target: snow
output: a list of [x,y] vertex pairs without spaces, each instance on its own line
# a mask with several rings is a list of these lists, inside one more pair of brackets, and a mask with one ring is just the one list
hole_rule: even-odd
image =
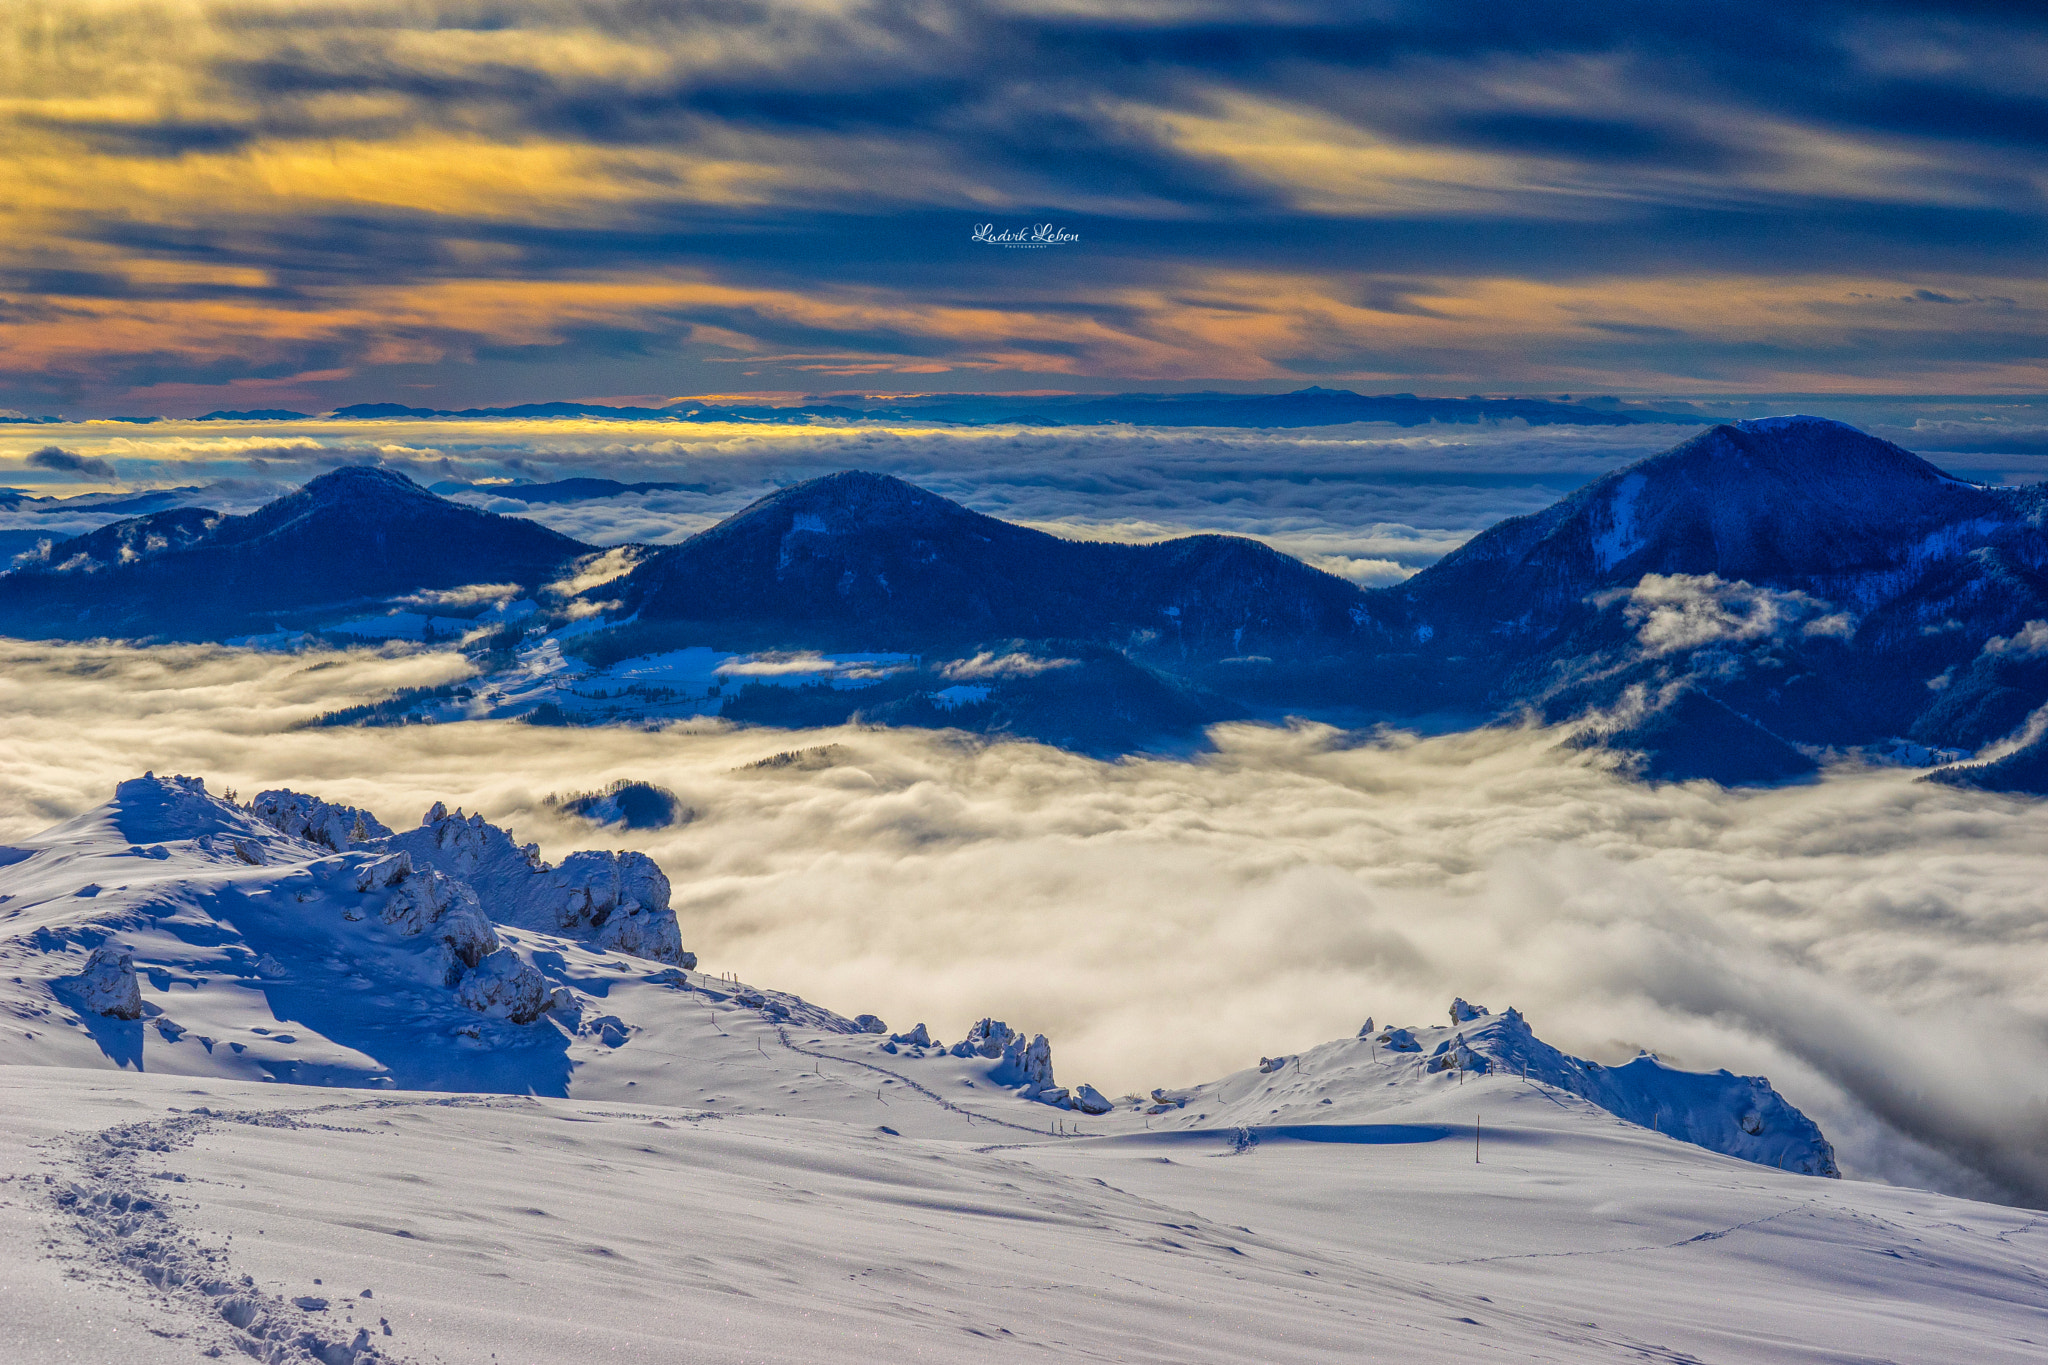
[[[2038,1290],[2048,1272],[2048,1220],[2022,1210],[1833,1178],[1826,1137],[1759,1078],[1677,1070],[1649,1056],[1604,1068],[1544,1045],[1519,1012],[1458,1002],[1434,1024],[1371,1029],[1194,1087],[1119,1098],[1054,1084],[1049,1040],[987,1017],[953,1048],[772,990],[625,953],[589,932],[526,922],[603,881],[557,875],[496,826],[437,807],[417,829],[331,848],[287,832],[183,778],[146,778],[0,861],[0,1234],[0,1332],[14,1361],[185,1361],[207,1352],[282,1360],[985,1360],[1012,1356],[1159,1361],[2039,1360],[2048,1349]],[[140,1018],[82,1009],[80,977],[134,987]],[[274,817],[307,818],[318,804],[282,791],[258,801]]]
[[979,704],[987,701],[993,690],[989,686],[961,684],[941,689],[930,694],[933,703],[949,711],[962,706]]
[[[1887,1187],[1821,1182],[1703,1155],[1654,1135],[1555,1107],[1464,1095],[1459,1109],[1329,1141],[1267,1132],[1241,1150],[1228,1133],[1053,1137],[905,1117],[944,1112],[899,1087],[861,1123],[806,1112],[851,1102],[851,1084],[763,1066],[743,1082],[783,1111],[727,1114],[701,1104],[386,1094],[44,1068],[0,1068],[0,1104],[19,1119],[0,1132],[0,1251],[7,1273],[0,1328],[23,1365],[65,1360],[186,1361],[210,1347],[242,1359],[243,1325],[401,1360],[983,1361],[1013,1357],[1178,1361],[1582,1361],[2039,1360],[2044,1343],[2035,1286],[2048,1258],[2048,1225],[2027,1213]],[[1480,1160],[1474,1163],[1471,1116],[1484,1110]]]
[[1804,428],[1855,430],[1846,424],[1830,419],[1801,414],[1783,414],[1742,420],[1734,423],[1737,429],[1753,433],[1764,434]]
[[1597,567],[1604,573],[1641,548],[1641,538],[1635,523],[1635,502],[1647,485],[1647,477],[1640,473],[1632,473],[1621,479],[1615,487],[1606,508],[1608,527],[1592,536],[1592,546]]

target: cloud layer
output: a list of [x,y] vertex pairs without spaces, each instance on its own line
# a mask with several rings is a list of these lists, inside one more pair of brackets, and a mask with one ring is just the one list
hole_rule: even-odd
[[[2048,1200],[2038,1133],[2048,1089],[2048,949],[2038,897],[2048,806],[1914,782],[1899,770],[1837,772],[1815,785],[1751,792],[1630,784],[1544,730],[1494,730],[1428,740],[1391,732],[1366,742],[1318,727],[1223,726],[1200,758],[1103,763],[1028,744],[986,746],[933,733],[733,731],[714,724],[648,732],[469,725],[363,730],[290,728],[330,707],[450,676],[450,656],[396,652],[276,656],[203,648],[6,647],[0,654],[0,839],[25,835],[105,799],[116,781],[146,769],[203,773],[216,789],[297,785],[408,825],[436,799],[484,811],[557,857],[577,847],[629,845],[655,854],[673,879],[687,938],[711,967],[954,1037],[984,1013],[1051,1035],[1062,1079],[1116,1090],[1197,1081],[1379,1021],[1434,1019],[1453,995],[1524,1008],[1548,1040],[1611,1061],[1647,1045],[1682,1065],[1762,1073],[1827,1127],[1852,1173],[2038,1203]],[[618,777],[657,781],[700,817],[670,832],[594,831],[546,804],[548,793],[589,790]],[[830,745],[814,764],[748,765],[782,750]]]
[[[2048,23],[2019,7],[1682,0],[1661,7],[1288,0],[1260,6],[1003,3],[652,6],[633,0],[180,0],[39,0],[0,17],[0,133],[11,181],[0,215],[0,403],[23,410],[190,412],[409,397],[454,406],[524,398],[839,387],[1346,383],[1398,388],[2042,391],[2047,300],[2039,276]],[[974,226],[1055,222],[1080,240],[1040,252],[975,244]]]

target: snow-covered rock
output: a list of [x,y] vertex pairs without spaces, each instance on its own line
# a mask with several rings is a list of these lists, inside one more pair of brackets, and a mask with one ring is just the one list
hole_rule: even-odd
[[126,948],[108,944],[94,949],[84,970],[76,979],[83,1008],[97,1014],[130,1020],[141,1019],[143,1012],[143,1003],[131,952]]
[[992,1059],[1002,1056],[1005,1044],[1016,1036],[1006,1023],[985,1017],[971,1028],[965,1038],[948,1049],[951,1055],[964,1058],[978,1055]]
[[509,948],[501,948],[483,957],[462,979],[457,988],[458,999],[466,1007],[483,1014],[521,1024],[530,1023],[550,1008],[553,1003],[546,983],[540,972]]
[[391,836],[392,831],[364,809],[328,803],[315,797],[283,789],[260,792],[248,806],[249,813],[287,835],[340,852]]
[[678,922],[669,904],[671,886],[657,864],[645,854],[637,852],[584,851],[570,854],[550,876],[561,898],[554,903],[554,930],[592,939],[600,946],[661,961],[680,962],[683,953]]
[[[494,928],[470,888],[433,868],[411,871],[393,882],[379,912],[380,921],[408,937],[432,932],[462,965],[473,967],[484,957],[499,950],[500,943]],[[380,860],[380,869],[390,865]]]
[[890,1035],[890,1042],[899,1045],[930,1049],[934,1044],[925,1024],[921,1022],[907,1032]]
[[1483,1055],[1496,1067],[1567,1090],[1631,1122],[1725,1154],[1803,1174],[1838,1178],[1840,1174],[1832,1147],[1816,1123],[1777,1094],[1766,1078],[1737,1076],[1727,1071],[1693,1072],[1669,1067],[1648,1052],[1619,1067],[1609,1067],[1567,1055],[1537,1039],[1518,1010],[1511,1009],[1466,1034],[1469,1051]]
[[1073,1090],[1071,1097],[1072,1107],[1084,1113],[1098,1115],[1109,1113],[1115,1108],[1114,1103],[1091,1085],[1083,1084]]
[[855,1017],[854,1023],[860,1032],[875,1034],[885,1034],[889,1031],[886,1023],[878,1016],[871,1014],[861,1014]]
[[470,886],[494,922],[588,939],[600,947],[685,966],[679,926],[669,903],[670,884],[654,860],[638,852],[585,851],[572,854],[558,867],[550,867],[534,844],[517,845],[507,831],[474,815],[466,816],[437,802],[419,827],[382,841],[379,847],[408,854],[416,866],[431,867]]
[[[1025,1097],[1057,1103],[1050,1093],[1057,1089],[1054,1081],[1049,1042],[1044,1035],[1037,1035],[1029,1040],[1002,1021],[984,1018],[972,1028],[964,1039],[947,1050],[953,1057],[979,1057],[997,1061],[988,1076],[996,1084],[1021,1088]],[[1060,1090],[1059,1099],[1064,1099],[1066,1092]]]
[[[279,832],[339,851],[361,851],[383,855],[359,870],[360,888],[401,885],[417,871],[436,873],[467,888],[487,918],[498,923],[581,938],[602,948],[692,968],[696,957],[682,948],[679,924],[669,904],[671,886],[655,861],[638,852],[581,851],[568,856],[558,868],[547,864],[535,844],[517,845],[509,831],[436,802],[418,828],[397,835],[367,812],[285,789],[262,792],[250,806],[250,813]],[[421,908],[430,923],[434,914]]]
[[1472,1021],[1486,1016],[1489,1012],[1485,1007],[1472,1005],[1461,998],[1455,998],[1450,1006],[1449,1013],[1451,1022],[1454,1026]]

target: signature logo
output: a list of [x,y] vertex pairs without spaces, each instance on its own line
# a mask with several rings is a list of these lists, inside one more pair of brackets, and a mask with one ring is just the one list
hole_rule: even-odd
[[1047,222],[1019,228],[998,230],[993,223],[980,223],[972,230],[971,241],[1009,249],[1045,249],[1056,246],[1073,244],[1080,240],[1080,235]]

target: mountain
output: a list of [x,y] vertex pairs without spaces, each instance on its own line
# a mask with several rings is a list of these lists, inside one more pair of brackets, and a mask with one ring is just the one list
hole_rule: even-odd
[[204,491],[195,485],[147,490],[135,493],[101,492],[80,494],[62,498],[36,495],[20,489],[0,488],[0,510],[28,510],[40,515],[66,515],[79,513],[148,512],[188,503]]
[[1508,520],[1486,531],[1387,595],[1413,605],[1414,616],[1501,636],[1538,639],[1575,618],[1589,593],[1636,584],[1645,574],[1709,576],[1812,592],[1863,609],[1895,585],[1875,582],[1989,534],[2031,509],[1996,491],[1956,480],[1914,454],[1838,422],[1790,416],[1717,426],[1666,451],[1603,477],[1540,513]]
[[[582,723],[708,714],[767,724],[881,723],[960,726],[1109,754],[1160,740],[1179,744],[1224,717],[1309,715],[1348,725],[1431,717],[1436,725],[1533,715],[1574,728],[1573,742],[1617,750],[1648,780],[1782,781],[1812,772],[1835,751],[1970,753],[2015,732],[2048,696],[2048,487],[1985,487],[1957,479],[1910,452],[1834,421],[1794,416],[1721,425],[1593,482],[1540,513],[1500,523],[1399,586],[1367,592],[1247,538],[1204,534],[1148,545],[1072,541],[983,515],[888,475],[850,471],[783,488],[678,545],[638,550],[634,567],[584,594],[603,622],[583,621],[489,694],[537,720]],[[534,591],[591,549],[531,522],[449,502],[389,471],[344,468],[242,518],[172,506],[46,548],[37,537],[0,581],[0,628],[17,635],[212,638],[322,620],[394,595],[491,581]],[[548,502],[647,486],[571,479],[507,494]],[[605,695],[595,709],[556,691],[568,667]],[[468,693],[425,708],[452,720],[482,705]],[[857,660],[881,653],[895,660],[845,676],[824,655]],[[529,627],[508,623],[494,646],[508,664]]]
[[482,582],[514,583],[531,588],[553,579],[592,548],[526,520],[490,514],[436,497],[395,471],[353,467],[333,471],[245,516],[223,516],[205,509],[180,508],[125,520],[53,545],[46,555],[0,575],[0,629],[17,636],[71,638],[118,635],[195,640],[263,627],[276,617],[423,589],[441,589]]
[[[2041,530],[2048,489],[1987,488],[1958,480],[1909,452],[1835,421],[1789,416],[1720,426],[1592,483],[1543,512],[1498,524],[1402,585],[1369,595],[1373,623],[1388,637],[1381,661],[1390,676],[1409,680],[1409,705],[1454,691],[1465,704],[1500,713],[1531,706],[1551,720],[1658,705],[1715,703],[1741,720],[1743,738],[1722,768],[1771,779],[1791,770],[1784,746],[1859,746],[1909,734],[1927,746],[1973,748],[2008,731],[2048,696],[2048,669],[2031,664],[2031,651],[2006,644],[2048,616],[2048,539]],[[1632,724],[1654,746],[1684,741],[1692,723],[1644,716]]]
[[1147,545],[1071,541],[984,516],[890,476],[848,471],[783,489],[678,545],[661,551],[601,593],[646,624],[663,623],[680,639],[706,632],[787,636],[817,649],[840,643],[866,648],[935,649],[1020,638],[1087,640],[1126,648],[1139,658],[1210,660],[1256,654],[1320,654],[1348,647],[1357,635],[1361,595],[1355,587],[1249,539],[1207,534]]

